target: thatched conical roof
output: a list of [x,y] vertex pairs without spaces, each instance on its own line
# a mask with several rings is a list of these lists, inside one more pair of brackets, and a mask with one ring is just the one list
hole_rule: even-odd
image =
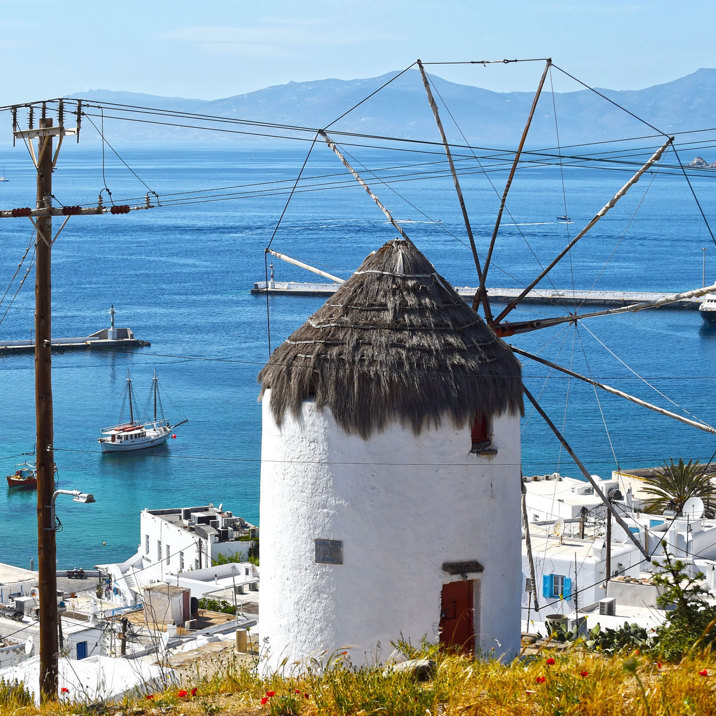
[[360,267],[323,306],[274,351],[258,378],[263,390],[271,388],[270,407],[279,425],[287,410],[298,416],[302,401],[313,398],[319,408],[329,408],[338,423],[345,431],[366,437],[393,421],[413,427],[415,434],[448,418],[459,427],[470,423],[476,414],[522,413],[521,366],[508,347],[472,311],[411,241],[393,240],[366,258]]

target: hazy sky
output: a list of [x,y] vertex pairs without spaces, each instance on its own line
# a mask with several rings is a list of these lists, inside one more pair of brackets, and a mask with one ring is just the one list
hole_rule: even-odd
[[[120,2],[25,0],[0,0],[0,65],[2,69],[0,104],[49,98],[97,88],[209,99],[231,96],[282,83],[332,77],[346,79],[375,76],[406,67],[418,57],[426,61],[472,60],[552,56],[554,62],[590,84],[617,89],[640,88],[674,79],[701,68],[716,66],[713,39],[716,15],[714,0],[685,0],[679,3],[659,0],[384,0],[203,0],[124,0]],[[499,90],[533,89],[540,69],[533,65],[507,68],[435,68],[431,71],[453,80]]]

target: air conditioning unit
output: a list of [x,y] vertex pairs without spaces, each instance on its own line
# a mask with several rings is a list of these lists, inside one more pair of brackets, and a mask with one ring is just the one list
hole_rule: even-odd
[[606,598],[599,600],[599,614],[602,615],[615,616],[616,612],[616,598]]

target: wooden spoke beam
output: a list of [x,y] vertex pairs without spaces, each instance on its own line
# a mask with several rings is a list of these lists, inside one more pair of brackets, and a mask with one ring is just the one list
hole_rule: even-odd
[[628,526],[594,479],[585,467],[559,430],[550,419],[526,387],[523,384],[523,390],[525,395],[553,432],[583,474],[587,479],[608,510],[647,561],[651,561],[651,557],[632,532],[630,531]]
[[616,204],[639,179],[649,169],[660,159],[666,149],[673,141],[673,137],[670,137],[608,202],[602,208],[578,234],[567,245],[533,281],[514,299],[502,311],[495,320],[497,324],[520,303],[524,298],[569,252],[608,211],[613,208]]
[[493,328],[495,332],[502,337],[528,332],[565,323],[574,323],[583,319],[630,312],[634,313],[644,310],[657,308],[683,300],[700,297],[709,293],[716,293],[716,283],[702,288],[680,293],[674,294],[650,301],[646,301],[584,314],[572,314],[564,316],[518,322],[504,322]]
[[692,420],[642,400],[630,394],[594,380],[569,369],[563,367],[550,361],[513,346],[510,346],[513,352],[547,366],[575,378],[644,407],[678,421],[712,434],[716,434],[716,428],[704,423]]

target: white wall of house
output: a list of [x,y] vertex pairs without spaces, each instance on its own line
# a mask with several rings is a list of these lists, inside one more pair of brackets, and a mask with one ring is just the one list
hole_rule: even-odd
[[166,576],[191,569],[198,569],[211,563],[212,547],[208,540],[188,531],[185,527],[171,523],[146,509],[140,515],[140,525],[141,543],[138,548],[145,562],[145,574],[142,578],[144,582],[165,580]]
[[[606,572],[606,549],[603,540],[592,541],[570,538],[561,545],[556,538],[551,540],[546,549],[543,542],[538,539],[533,545],[533,558],[540,611],[538,616],[534,611],[534,602],[526,588],[526,580],[531,575],[525,542],[522,547],[522,617],[526,618],[528,607],[531,606],[531,618],[542,621],[549,614],[568,614],[575,610],[575,593],[581,609],[606,597],[606,591],[600,587],[604,583]],[[641,555],[632,544],[622,544],[612,543],[612,572],[617,571],[624,576],[639,577]],[[575,572],[575,554],[576,558],[576,577]]]
[[[300,662],[348,647],[354,663],[374,662],[391,654],[391,642],[404,638],[418,645],[423,637],[437,642],[443,584],[462,579],[443,572],[443,563],[477,559],[485,571],[468,575],[479,592],[476,614],[477,646],[485,653],[513,655],[520,647],[520,445],[519,416],[502,415],[493,419],[493,445],[499,452],[491,457],[471,454],[470,427],[458,429],[447,418],[439,428],[424,430],[419,436],[396,422],[367,440],[343,432],[329,411],[318,411],[313,401],[304,401],[299,418],[287,414],[279,428],[269,408],[270,392],[264,393],[261,482],[261,635],[268,640],[267,668],[278,668],[283,659]],[[341,542],[342,564],[316,562],[316,539]]]
[[[101,651],[102,629],[89,623],[64,617],[60,614],[62,621],[63,645],[61,652],[69,658],[78,659],[78,645],[80,645],[80,656],[83,652],[86,656],[99,655]],[[39,623],[24,623],[0,617],[0,637],[12,634],[14,639],[25,641],[32,639],[34,647],[34,654],[38,654],[40,646],[40,634]],[[23,652],[20,659],[13,663],[18,663],[29,657]],[[17,631],[25,626],[22,632]]]

